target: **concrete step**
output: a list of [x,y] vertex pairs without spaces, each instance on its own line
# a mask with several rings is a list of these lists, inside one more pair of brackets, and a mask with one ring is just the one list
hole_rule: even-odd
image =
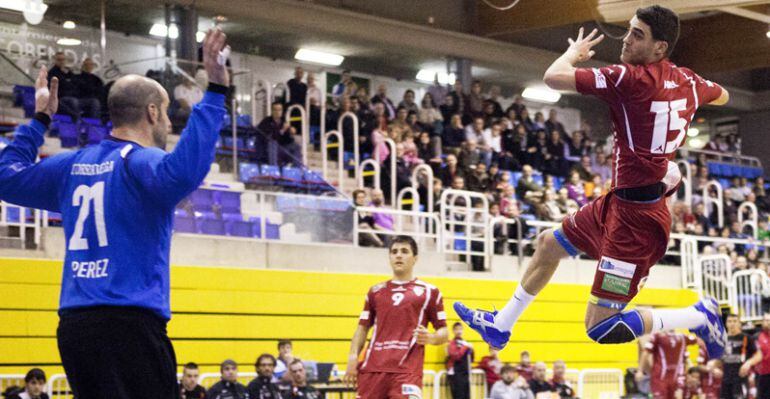
[[24,109],[19,107],[6,106],[0,103],[0,117],[11,117],[24,119],[25,117]]

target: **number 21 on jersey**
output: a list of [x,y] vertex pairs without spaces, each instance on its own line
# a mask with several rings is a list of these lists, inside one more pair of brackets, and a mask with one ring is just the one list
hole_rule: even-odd
[[[679,112],[687,110],[687,99],[680,99],[672,101],[652,101],[650,112],[654,113],[655,117],[653,135],[650,150],[652,154],[669,154],[674,152],[678,148],[685,136],[688,121],[680,117]],[[677,137],[671,141],[667,140],[669,131],[678,131]]]
[[72,202],[72,207],[80,207],[74,230],[68,246],[68,250],[85,250],[89,249],[89,244],[87,239],[84,235],[84,226],[91,210],[91,203],[93,200],[94,217],[94,221],[97,233],[98,243],[98,247],[104,247],[108,245],[104,212],[104,189],[105,183],[102,181],[91,186],[85,185],[79,185],[73,193]]

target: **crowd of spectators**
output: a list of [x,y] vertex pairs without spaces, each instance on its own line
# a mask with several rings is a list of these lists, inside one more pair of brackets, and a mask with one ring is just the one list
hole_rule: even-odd
[[57,52],[54,56],[54,62],[48,73],[48,79],[50,83],[55,76],[59,82],[59,113],[66,114],[76,119],[82,117],[98,119],[102,117],[102,111],[106,102],[106,92],[104,84],[100,77],[93,73],[96,63],[90,58],[85,58],[82,63],[79,74],[75,74],[73,69],[64,52]]

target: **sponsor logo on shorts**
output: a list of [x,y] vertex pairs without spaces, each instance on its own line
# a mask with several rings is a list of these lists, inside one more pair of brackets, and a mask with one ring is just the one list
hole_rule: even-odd
[[622,295],[628,295],[630,291],[631,283],[631,279],[624,278],[620,277],[610,274],[605,274],[602,281],[601,289],[605,291]]
[[403,395],[407,395],[409,399],[421,399],[421,388],[416,385],[410,384],[402,384],[402,393]]
[[626,262],[615,259],[605,256],[603,256],[600,261],[599,266],[599,271],[621,277],[630,279],[633,278],[636,269],[636,265]]

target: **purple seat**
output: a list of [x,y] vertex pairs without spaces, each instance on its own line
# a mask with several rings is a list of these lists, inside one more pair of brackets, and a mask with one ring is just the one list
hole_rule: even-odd
[[[280,239],[280,233],[279,231],[280,225],[271,223],[267,219],[265,227],[266,231],[265,238],[270,239]],[[254,237],[262,238],[261,223],[261,217],[252,217],[248,220],[253,223],[254,227]]]
[[225,223],[222,219],[218,219],[214,217],[213,213],[205,212],[196,217],[196,223],[199,233],[203,234],[214,235],[226,235]]
[[226,231],[228,236],[245,237],[254,237],[255,231],[253,223],[248,221],[240,220],[231,220],[225,221],[225,225]]
[[214,202],[213,197],[213,193],[211,190],[199,189],[192,192],[190,199],[193,205],[193,209],[196,211],[209,212],[212,210],[212,206]]
[[78,127],[75,123],[61,122],[59,124],[59,135],[62,148],[68,148],[77,147],[79,144],[79,132]]
[[178,215],[175,215],[174,220],[174,231],[184,233],[196,233],[195,218]]
[[216,191],[214,194],[215,201],[220,205],[223,213],[240,213],[241,205],[241,192],[225,191]]

